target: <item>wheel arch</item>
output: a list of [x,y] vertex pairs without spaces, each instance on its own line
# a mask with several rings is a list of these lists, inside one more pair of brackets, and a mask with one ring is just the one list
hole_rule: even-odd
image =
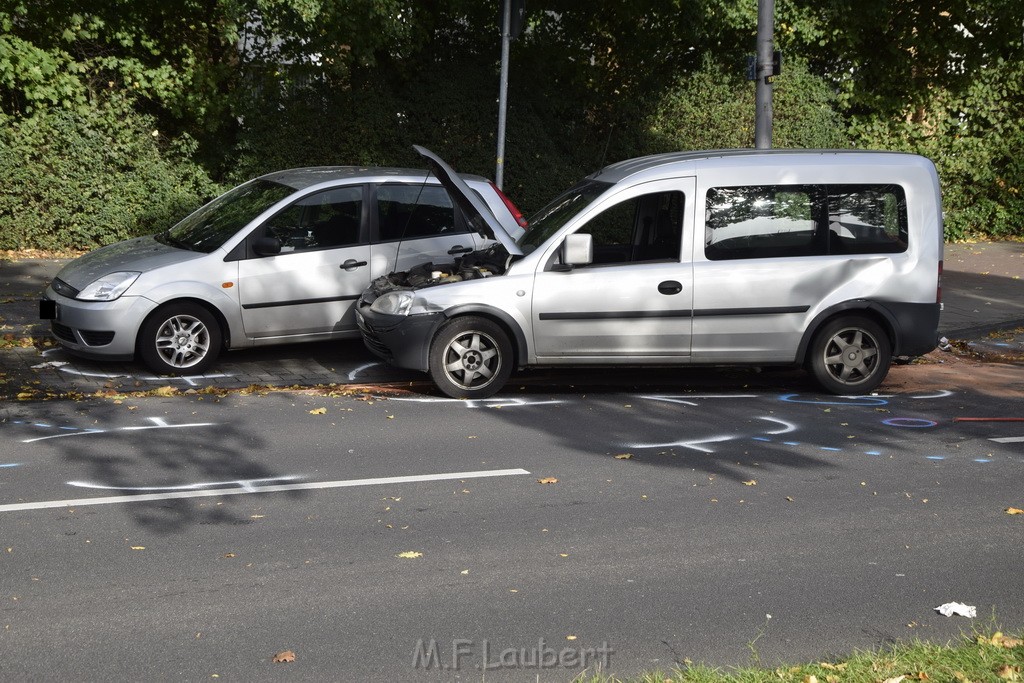
[[819,313],[807,327],[802,337],[797,351],[796,362],[801,365],[806,364],[808,350],[814,338],[822,327],[837,318],[847,315],[861,315],[879,325],[887,336],[894,356],[897,352],[898,326],[896,319],[885,307],[875,302],[864,300],[856,300],[841,303],[830,307]]
[[203,308],[213,316],[219,326],[221,334],[221,350],[230,349],[230,326],[225,316],[218,307],[203,299],[191,297],[181,297],[162,302],[145,316],[135,333],[135,338],[133,347],[137,356],[139,352],[141,331],[149,321],[170,306],[181,304],[190,304],[197,305]]
[[528,355],[528,344],[526,336],[518,322],[506,312],[491,306],[475,304],[467,304],[453,307],[445,311],[445,319],[447,320],[468,315],[473,315],[489,319],[501,326],[508,334],[509,339],[513,346],[513,356],[517,367],[521,367],[527,363]]

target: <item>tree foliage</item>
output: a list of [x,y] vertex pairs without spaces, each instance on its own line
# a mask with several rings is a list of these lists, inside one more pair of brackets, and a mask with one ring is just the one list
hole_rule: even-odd
[[[88,247],[149,229],[229,184],[280,167],[320,164],[422,165],[409,148],[415,142],[434,148],[461,170],[493,174],[500,46],[500,1],[467,0],[180,0],[169,4],[116,0],[0,0],[0,172],[14,180],[3,190],[0,242]],[[936,159],[944,183],[950,236],[1021,235],[1021,145],[1024,4],[994,0],[776,0],[776,46],[785,52],[783,74],[776,80],[774,145],[802,147],[881,147],[918,151]],[[754,86],[743,79],[743,58],[754,51],[757,3],[728,0],[548,0],[542,4],[529,1],[526,32],[513,44],[505,170],[507,192],[527,210],[541,206],[555,190],[613,160],[670,149],[752,145]]]

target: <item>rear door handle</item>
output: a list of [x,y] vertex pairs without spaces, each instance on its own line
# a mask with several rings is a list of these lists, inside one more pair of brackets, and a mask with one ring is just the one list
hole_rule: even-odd
[[340,265],[340,268],[349,271],[355,270],[356,268],[368,265],[368,261],[357,261],[354,259],[348,259]]
[[473,249],[469,247],[464,247],[460,245],[456,245],[446,252],[450,255],[460,254],[472,252]]
[[661,294],[668,295],[672,295],[680,293],[682,290],[682,284],[676,281],[670,280],[661,282],[658,286],[658,290]]

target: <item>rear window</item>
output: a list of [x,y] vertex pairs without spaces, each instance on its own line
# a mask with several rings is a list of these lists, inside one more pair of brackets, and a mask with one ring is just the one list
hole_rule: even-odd
[[705,256],[711,260],[904,252],[908,247],[906,200],[903,188],[897,185],[845,184],[841,185],[770,185],[712,188],[707,192],[705,226]]

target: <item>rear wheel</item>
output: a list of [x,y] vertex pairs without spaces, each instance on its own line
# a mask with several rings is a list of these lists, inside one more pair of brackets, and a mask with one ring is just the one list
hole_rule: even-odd
[[815,336],[810,349],[810,371],[822,389],[832,394],[864,394],[876,389],[886,376],[891,360],[891,345],[888,337],[879,325],[871,320],[860,316],[844,316],[831,321],[821,328]]
[[148,367],[158,374],[201,374],[209,368],[219,354],[222,341],[221,330],[214,316],[207,310],[198,304],[183,302],[167,304],[151,315],[141,327],[139,335],[139,354]]
[[429,371],[434,382],[441,391],[450,397],[462,399],[483,398],[491,396],[502,388],[512,372],[512,346],[507,334],[501,326],[485,318],[467,316],[452,319],[441,327],[431,345],[429,357]]

